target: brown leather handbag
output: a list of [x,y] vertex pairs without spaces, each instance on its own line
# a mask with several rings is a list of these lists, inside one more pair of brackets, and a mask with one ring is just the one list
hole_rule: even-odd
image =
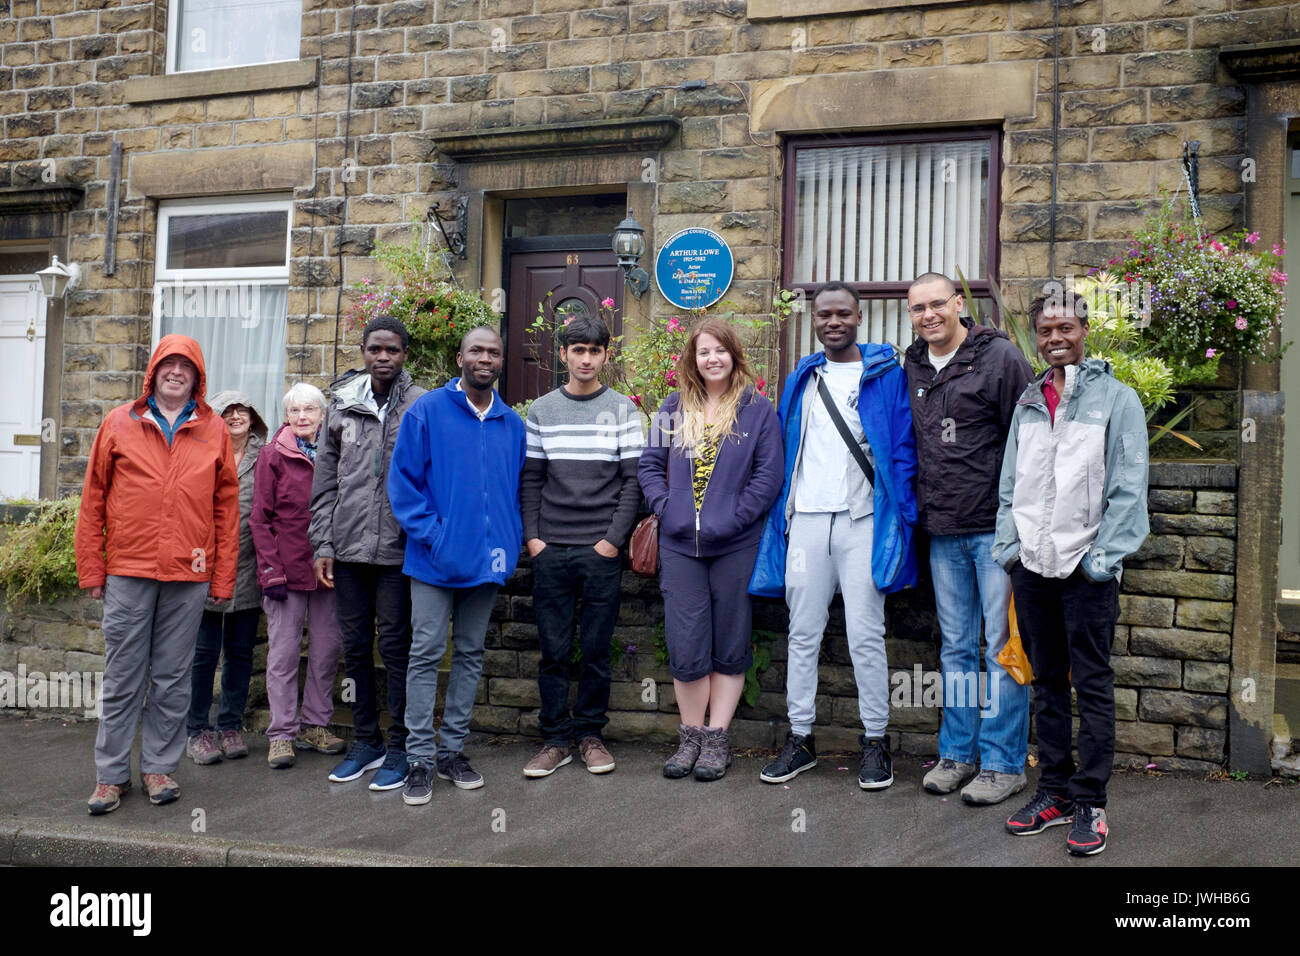
[[652,514],[638,523],[630,539],[629,550],[630,565],[633,572],[646,577],[656,577],[658,573],[658,554],[659,518]]

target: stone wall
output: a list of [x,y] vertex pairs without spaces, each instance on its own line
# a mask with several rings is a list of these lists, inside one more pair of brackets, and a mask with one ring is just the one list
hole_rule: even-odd
[[[1235,570],[1235,467],[1228,465],[1154,463],[1151,467],[1151,535],[1124,572],[1112,658],[1115,675],[1117,765],[1200,771],[1217,768],[1224,762]],[[614,669],[608,737],[613,740],[673,741],[679,721],[669,671],[655,660],[656,627],[664,618],[657,582],[625,572],[623,601],[615,638],[624,653]],[[536,735],[539,703],[537,639],[531,600],[531,572],[526,559],[498,596],[489,631],[472,727],[486,733]],[[0,628],[0,671],[103,670],[103,639],[98,627],[98,604],[83,597],[7,613]],[[854,750],[861,732],[854,679],[845,641],[842,608],[837,598],[827,630],[819,670],[816,736],[822,750]],[[771,633],[772,666],[760,676],[761,694],[753,707],[741,706],[732,729],[737,747],[777,748],[787,728],[784,686],[787,615],[783,602],[759,599],[755,603],[754,627]],[[929,582],[923,579],[921,588],[887,598],[887,645],[891,676],[912,686],[913,671],[932,672],[938,668],[938,634]],[[893,706],[889,728],[896,750],[923,756],[936,753],[940,711],[933,706]],[[269,721],[265,693],[265,627],[256,650],[247,726],[262,731]],[[347,704],[341,700],[341,669],[334,723],[343,731],[351,725]]]
[[[167,170],[180,170],[194,194],[282,189],[294,194],[287,375],[326,385],[336,365],[335,334],[342,336],[337,368],[356,364],[356,338],[338,323],[353,301],[352,283],[380,273],[368,255],[375,241],[396,238],[434,202],[453,197],[460,166],[436,151],[443,133],[640,116],[672,116],[681,133],[655,154],[653,209],[637,211],[660,237],[686,226],[712,226],[728,239],[737,255],[737,277],[730,295],[747,312],[764,312],[780,277],[781,137],[752,118],[777,85],[843,78],[834,95],[812,104],[839,117],[835,129],[921,128],[982,116],[1009,91],[960,81],[961,71],[1014,66],[1026,115],[1002,115],[1001,276],[1013,286],[1048,277],[1051,190],[1052,4],[1046,0],[930,5],[812,17],[737,0],[409,0],[352,6],[343,0],[303,0],[301,69],[257,67],[202,81],[160,78],[167,0],[0,0],[1,187],[43,187],[51,167],[55,184],[85,187],[82,205],[67,215],[68,255],[86,267],[84,288],[69,297],[64,342],[58,489],[63,494],[78,486],[95,429],[110,405],[138,394],[149,348],[156,200],[179,187]],[[1212,231],[1241,222],[1246,95],[1217,62],[1218,47],[1299,34],[1300,4],[1257,0],[1067,0],[1061,4],[1059,173],[1056,272],[1082,272],[1118,252],[1140,220],[1139,203],[1180,182],[1178,159],[1184,140],[1200,140],[1202,206]],[[113,142],[126,150],[115,275],[105,275],[106,188]],[[861,83],[882,75],[947,91],[944,98],[883,98],[863,110]],[[523,156],[515,181],[533,184],[544,161]],[[460,276],[472,288],[485,284],[475,261]],[[344,177],[345,159],[355,163],[355,182]]]

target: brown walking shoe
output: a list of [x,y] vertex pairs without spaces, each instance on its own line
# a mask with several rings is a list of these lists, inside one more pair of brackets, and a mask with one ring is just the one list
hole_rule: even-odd
[[131,785],[129,779],[123,783],[115,785],[97,782],[95,790],[88,802],[88,811],[90,815],[101,815],[106,814],[120,807],[120,796],[130,791]]
[[560,767],[572,762],[571,748],[552,745],[545,745],[529,762],[524,768],[523,773],[526,777],[541,777],[548,776]]
[[589,773],[600,774],[611,772],[615,769],[615,762],[600,737],[593,735],[585,737],[578,741],[578,748]]
[[702,740],[702,729],[696,726],[679,725],[679,747],[664,765],[663,774],[666,778],[677,779],[689,775],[693,770],[700,755]]
[[180,794],[180,787],[169,774],[142,773],[142,782],[152,805],[161,805],[176,801]]
[[186,745],[186,754],[192,758],[197,765],[210,765],[221,760],[222,754],[212,731],[206,730],[188,738]]
[[227,759],[237,759],[247,757],[249,752],[248,748],[239,730],[227,730],[219,732],[218,743],[223,756]]
[[719,779],[723,776],[731,762],[728,730],[724,728],[703,727],[700,753],[694,767],[694,778],[701,781],[711,781]]
[[323,726],[303,726],[298,731],[293,743],[298,749],[311,750],[330,755],[342,753],[346,748],[345,742],[332,734]]
[[286,739],[270,740],[268,756],[268,765],[274,769],[281,769],[292,767],[295,761],[293,742]]

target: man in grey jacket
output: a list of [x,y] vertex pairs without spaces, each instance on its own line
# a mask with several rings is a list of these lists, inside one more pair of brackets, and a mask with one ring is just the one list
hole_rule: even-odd
[[[1106,792],[1114,755],[1113,673],[1109,657],[1119,610],[1118,593],[1123,559],[1140,548],[1149,530],[1147,507],[1147,434],[1144,411],[1135,392],[1114,378],[1106,361],[1083,359],[1088,325],[1086,302],[1039,296],[1029,308],[1039,350],[1051,367],[1025,390],[1013,415],[1002,469],[993,556],[1011,575],[1019,628],[1034,675],[1034,702],[1041,774],[1035,799],[1007,820],[1007,831],[1017,835],[1033,834],[1055,825],[1073,822],[1065,848],[1074,856],[1102,853],[1107,841]],[[1080,722],[1077,767],[1071,755],[1071,685],[1075,691]]]
[[[314,554],[317,579],[325,587],[337,589],[336,607],[344,646],[345,669],[354,697],[351,703],[356,740],[344,760],[329,774],[330,781],[347,783],[378,767],[369,789],[386,790],[402,788],[407,774],[405,707],[406,676],[412,636],[409,581],[402,572],[406,538],[392,511],[386,491],[387,475],[402,415],[424,391],[403,369],[409,338],[405,325],[394,318],[383,316],[372,319],[363,330],[362,347],[364,370],[351,370],[330,386],[333,395],[322,426],[313,479],[309,536]],[[391,721],[387,750],[380,730],[373,656],[377,629],[379,653],[386,671],[387,701]]]

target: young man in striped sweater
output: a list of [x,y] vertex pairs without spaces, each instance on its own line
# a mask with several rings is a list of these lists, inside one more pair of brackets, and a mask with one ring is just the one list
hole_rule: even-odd
[[[570,744],[574,739],[589,772],[598,774],[613,771],[615,763],[601,739],[610,695],[610,645],[621,599],[622,549],[630,535],[641,497],[636,474],[644,438],[639,413],[632,401],[599,382],[599,374],[608,357],[610,332],[601,318],[584,316],[571,319],[561,331],[559,357],[568,370],[568,384],[533,401],[526,422],[527,452],[520,491],[525,543],[533,562],[534,606],[541,649],[539,672],[541,749],[523,770],[526,777],[545,777],[572,760]],[[568,695],[575,616],[580,629],[581,663],[576,701],[570,714]]]

